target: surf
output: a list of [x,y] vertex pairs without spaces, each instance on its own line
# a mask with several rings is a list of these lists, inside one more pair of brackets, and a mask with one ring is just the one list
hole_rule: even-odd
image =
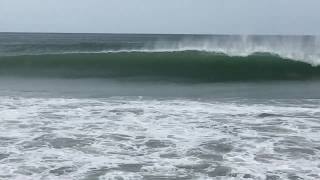
[[92,53],[72,53],[52,54],[32,55],[4,56],[0,57],[0,75],[5,76],[36,77],[51,78],[49,77],[62,78],[125,78],[151,80],[160,80],[177,81],[182,80],[200,82],[246,81],[275,80],[295,80],[320,79],[320,67],[311,65],[311,64],[295,60],[283,58],[281,56],[268,53],[256,53],[246,56],[230,56],[222,53],[214,52],[197,51],[149,52],[128,51],[126,52]]

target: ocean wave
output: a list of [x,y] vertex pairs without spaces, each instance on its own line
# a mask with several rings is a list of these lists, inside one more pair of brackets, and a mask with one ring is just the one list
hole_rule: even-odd
[[303,62],[285,58],[278,55],[262,52],[253,54],[246,56],[231,56],[221,53],[216,52],[192,51],[162,51],[158,52],[150,51],[135,51],[111,52],[81,53],[78,52],[59,54],[27,55],[17,56],[4,56],[0,57],[0,75],[32,77],[50,77],[73,78],[132,78],[130,79],[140,78],[150,80],[156,79],[165,80],[171,80],[182,79],[194,81],[208,82],[231,81],[273,80],[287,80],[316,79],[320,79],[320,67]]
[[313,66],[320,66],[320,54],[310,54],[282,52],[278,52],[266,49],[241,51],[221,49],[212,49],[190,48],[168,49],[164,49],[158,48],[160,49],[129,49],[111,50],[89,51],[84,50],[80,51],[68,51],[46,52],[27,52],[20,54],[14,54],[0,55],[0,56],[23,56],[52,55],[75,54],[105,54],[128,53],[164,53],[187,52],[200,52],[223,55],[231,57],[247,57],[253,55],[259,54],[263,54],[273,56],[278,56],[284,59],[288,59],[298,61],[304,62],[312,65]]
[[97,35],[93,34],[89,35],[78,34],[36,34],[32,35],[18,34],[11,36],[4,34],[0,34],[0,56],[44,55],[49,54],[98,54],[121,53],[153,53],[160,52],[164,53],[171,52],[177,52],[194,51],[223,54],[233,57],[246,57],[258,53],[264,53],[276,55],[286,59],[301,61],[316,66],[320,65],[320,38],[317,36],[274,36],[252,35],[137,35],[105,34]]

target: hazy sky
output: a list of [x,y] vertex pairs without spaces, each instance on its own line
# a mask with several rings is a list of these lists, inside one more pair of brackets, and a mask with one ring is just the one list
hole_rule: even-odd
[[117,33],[198,33],[221,34],[320,34],[320,0],[0,0],[0,32],[6,32],[10,31],[21,32],[94,32]]

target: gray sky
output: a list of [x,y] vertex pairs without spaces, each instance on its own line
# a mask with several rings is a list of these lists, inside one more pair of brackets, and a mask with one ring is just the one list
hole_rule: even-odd
[[220,34],[320,34],[320,0],[0,0],[0,32],[90,32],[113,33],[197,33]]

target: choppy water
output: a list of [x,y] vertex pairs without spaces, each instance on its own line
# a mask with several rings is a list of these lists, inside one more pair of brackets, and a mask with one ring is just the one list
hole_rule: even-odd
[[208,100],[133,98],[120,97],[91,99],[85,98],[52,98],[0,97],[0,124],[0,178],[17,179],[146,179],[204,179],[220,177],[220,179],[300,179],[319,179],[320,165],[320,141],[319,137],[320,127],[320,100],[281,100],[249,102],[245,100],[226,100],[222,101]]

